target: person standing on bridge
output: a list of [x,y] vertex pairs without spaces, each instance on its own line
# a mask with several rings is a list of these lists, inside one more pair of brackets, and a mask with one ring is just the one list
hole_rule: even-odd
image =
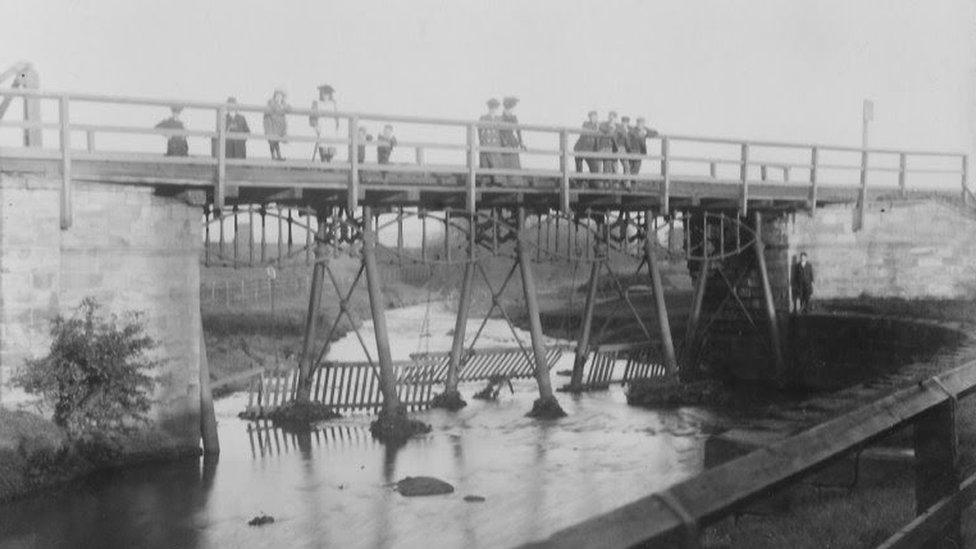
[[808,261],[806,252],[801,252],[799,259],[793,266],[792,280],[792,284],[794,312],[799,313],[807,313],[809,310],[809,303],[813,293],[814,274],[812,266]]
[[[574,146],[574,152],[595,153],[598,149],[598,137],[595,132],[599,132],[600,127],[597,110],[588,112],[588,119],[582,125],[584,132],[580,134]],[[575,159],[576,171],[582,173],[584,160],[587,165],[590,173],[600,173],[602,166],[602,162],[597,158],[590,157],[585,158],[576,155]]]
[[[618,119],[618,114],[614,111],[608,112],[608,119],[600,125],[600,134],[597,139],[599,152],[604,153],[615,153],[615,138]],[[611,157],[604,157],[603,162],[602,173],[606,173],[611,174],[616,173],[616,159]],[[602,187],[607,188],[611,186],[610,182],[603,182]]]
[[[235,97],[230,97],[227,99],[228,109],[225,119],[225,128],[227,132],[244,134],[251,133],[245,117],[237,110],[237,101]],[[246,157],[246,139],[240,138],[228,138],[226,140],[225,157],[242,159]]]
[[[629,153],[634,154],[647,155],[647,139],[658,136],[658,131],[646,127],[646,119],[642,117],[637,117],[635,126],[629,130],[627,137],[627,149]],[[633,159],[629,161],[630,165],[630,174],[638,174],[641,168],[642,160],[638,159]]]
[[[167,145],[166,156],[179,156],[183,157],[188,156],[188,142],[185,135],[170,135],[167,140]],[[185,126],[180,116],[184,107],[174,104],[171,108],[171,116],[158,123],[155,127],[156,129],[171,130],[186,130]]]
[[[489,148],[498,148],[501,144],[498,127],[488,126],[479,126],[478,130],[479,140],[479,146]],[[502,164],[499,153],[494,151],[480,152],[479,157],[479,167],[488,169],[499,168]],[[479,118],[480,122],[494,123],[499,121],[498,110],[500,103],[497,99],[491,98],[486,103],[488,112]],[[489,181],[494,183],[494,176],[489,176]]]
[[[331,162],[336,155],[336,148],[334,142],[326,141],[339,138],[340,122],[338,117],[313,114],[309,118],[309,123],[315,130],[317,138],[322,140],[316,143],[316,148],[313,154],[313,161],[317,153],[322,162]],[[312,102],[312,110],[317,112],[324,111],[335,113],[339,110],[334,96],[335,90],[330,84],[318,85],[319,100]]]
[[276,88],[271,99],[267,102],[267,108],[263,116],[263,122],[264,132],[268,139],[269,146],[272,160],[284,160],[280,148],[280,144],[285,141],[287,134],[287,122],[286,113],[290,110],[290,106],[286,103],[286,92],[280,88]]
[[[501,146],[506,148],[519,149],[524,149],[522,133],[520,128],[503,128],[499,130]],[[507,124],[519,124],[518,119],[514,112],[514,108],[519,102],[518,98],[509,96],[503,99],[503,110],[500,121]],[[508,169],[521,169],[520,158],[518,153],[504,153],[503,166]]]
[[390,164],[390,157],[394,148],[397,144],[396,138],[393,133],[394,129],[391,124],[384,125],[382,133],[377,136],[377,160],[379,164]]

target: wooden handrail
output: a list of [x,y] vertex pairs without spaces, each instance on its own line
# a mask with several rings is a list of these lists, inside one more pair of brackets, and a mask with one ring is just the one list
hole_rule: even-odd
[[861,447],[939,407],[976,391],[976,360],[942,374],[897,391],[876,401],[779,442],[713,468],[672,486],[663,492],[645,497],[557,532],[533,547],[628,547],[655,543],[682,535],[688,526],[672,508],[675,503],[697,528],[712,524],[736,511],[756,498],[849,451]]

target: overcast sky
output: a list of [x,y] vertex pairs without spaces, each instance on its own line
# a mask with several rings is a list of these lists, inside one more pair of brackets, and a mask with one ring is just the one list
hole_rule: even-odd
[[461,1],[457,0],[387,1],[98,0],[0,0],[5,25],[0,37],[0,67],[22,59],[34,62],[47,89],[219,101],[232,93],[247,103],[263,103],[275,85],[289,89],[292,105],[307,107],[319,82],[335,85],[342,110],[470,118],[480,114],[487,96],[511,94],[520,96],[522,121],[577,125],[589,108],[648,116],[653,125],[666,132],[853,144],[860,143],[860,108],[864,96],[877,102],[872,145],[940,149],[972,149],[975,124],[973,106],[976,57],[973,1],[821,0],[640,1],[636,0]]

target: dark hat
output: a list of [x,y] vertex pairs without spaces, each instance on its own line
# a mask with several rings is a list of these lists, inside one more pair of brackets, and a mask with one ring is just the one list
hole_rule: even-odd
[[624,116],[622,117],[621,118],[621,122],[628,122],[630,121],[630,117],[628,116]]
[[519,103],[519,99],[513,96],[508,96],[503,99],[503,104],[505,108],[509,108],[513,107]]
[[598,116],[598,112],[596,110],[593,110],[589,111],[587,116],[590,117],[594,116]]
[[236,97],[232,96],[231,96],[227,98],[226,103],[231,104],[235,104],[238,102],[237,101]]
[[175,104],[170,106],[170,110],[175,113],[178,113],[183,111],[184,110],[184,106]]
[[497,108],[500,104],[500,102],[495,98],[490,98],[486,103],[489,108]]
[[334,93],[335,91],[333,87],[331,85],[327,84],[321,84],[323,85],[319,85],[317,89],[321,93]]

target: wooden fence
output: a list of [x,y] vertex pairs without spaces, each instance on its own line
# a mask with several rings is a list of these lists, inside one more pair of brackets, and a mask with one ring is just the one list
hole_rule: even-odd
[[661,352],[657,345],[642,343],[609,344],[594,346],[587,355],[587,361],[584,367],[584,377],[583,389],[601,389],[606,388],[612,383],[626,383],[632,380],[667,376],[667,370],[661,357]]
[[959,513],[976,499],[976,474],[959,483],[958,448],[955,417],[958,400],[976,391],[976,365],[975,361],[895,392],[874,402],[786,439],[711,469],[671,487],[560,531],[532,547],[699,547],[699,530],[734,513],[769,492],[906,425],[914,425],[915,489],[917,517],[880,546],[885,548],[934,547],[938,538],[947,537],[959,546]]

